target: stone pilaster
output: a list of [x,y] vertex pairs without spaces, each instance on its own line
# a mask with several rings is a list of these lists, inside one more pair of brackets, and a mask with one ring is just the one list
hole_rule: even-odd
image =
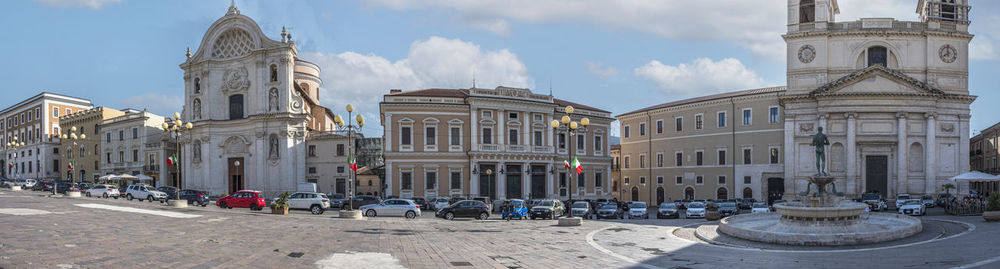
[[896,169],[897,183],[897,193],[907,193],[907,156],[907,134],[907,113],[901,112],[896,114],[897,120],[897,152],[896,157],[897,165]]
[[[856,142],[856,131],[855,127],[857,113],[845,113],[845,117],[847,118],[846,135],[846,155],[847,153],[846,162],[846,181],[848,185],[848,190],[854,190],[854,193],[861,193],[861,185],[857,179],[857,165]],[[786,163],[786,170],[788,166]],[[854,187],[851,187],[852,183]]]
[[932,194],[935,192],[936,166],[936,120],[935,122],[936,115],[932,113],[925,114],[926,120],[926,131],[925,152],[925,187],[924,194]]

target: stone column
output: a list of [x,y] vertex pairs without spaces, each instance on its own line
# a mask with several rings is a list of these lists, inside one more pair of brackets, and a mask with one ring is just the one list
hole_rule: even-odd
[[959,115],[959,126],[957,130],[960,136],[959,151],[959,173],[966,171],[970,171],[970,162],[969,160],[970,156],[969,151],[970,141],[969,134],[969,121],[970,115]]
[[470,107],[471,114],[470,120],[471,122],[467,125],[469,129],[470,138],[468,139],[471,144],[470,151],[479,151],[479,146],[480,140],[479,135],[478,118],[479,112],[477,107],[473,106],[474,107]]
[[936,187],[935,185],[936,173],[936,120],[935,122],[936,115],[933,113],[928,113],[925,115],[926,119],[926,131],[925,152],[925,187],[924,194],[934,194]]
[[907,113],[901,112],[896,114],[897,120],[897,151],[896,158],[897,164],[896,171],[897,181],[896,179],[897,194],[902,193],[907,193],[907,150],[908,149],[907,142],[907,120],[906,122]]
[[[529,195],[530,191],[532,177],[531,162],[524,162],[523,164],[521,174],[522,172],[521,183],[522,187],[521,188],[522,192],[521,197],[524,199],[530,199]],[[527,173],[523,171],[528,171]]]
[[846,181],[848,186],[847,190],[852,190],[856,194],[861,193],[861,185],[857,177],[857,165],[856,142],[856,129],[855,129],[857,113],[850,112],[844,114],[847,119],[846,134],[846,177],[847,175]]
[[505,151],[506,137],[505,127],[506,123],[506,117],[505,110],[499,108],[497,115],[495,115],[496,122],[497,127],[496,136],[497,138],[494,144],[498,145],[500,151]]
[[553,170],[553,165],[551,162],[546,165],[545,173],[546,175],[546,184],[547,186],[545,198],[549,198],[551,194],[554,194],[559,193],[554,189],[555,174],[549,172]]

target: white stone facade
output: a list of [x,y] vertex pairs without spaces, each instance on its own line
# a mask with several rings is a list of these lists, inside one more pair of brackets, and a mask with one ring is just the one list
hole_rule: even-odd
[[180,67],[184,70],[185,88],[185,104],[183,120],[194,124],[194,129],[184,132],[181,141],[182,186],[186,188],[203,189],[214,195],[249,189],[263,191],[267,197],[274,197],[277,193],[295,189],[297,183],[305,181],[306,163],[306,146],[304,140],[309,116],[305,102],[315,105],[320,83],[318,66],[298,59],[296,45],[282,33],[281,41],[269,39],[253,20],[243,15],[233,6],[226,15],[215,22],[206,32],[200,46]]
[[[164,117],[145,111],[126,109],[124,115],[102,121],[101,126],[101,142],[102,152],[98,155],[103,159],[101,163],[101,173],[105,175],[114,174],[118,175],[123,174],[135,175],[146,174],[156,178],[160,177],[159,172],[160,167],[150,163],[149,157],[146,146],[151,138],[161,138],[163,131],[160,126],[164,123]],[[154,174],[152,169],[157,168]],[[111,156],[109,161],[108,156]]]
[[930,194],[941,192],[948,178],[969,170],[969,106],[975,97],[968,94],[968,50],[972,35],[968,33],[968,1],[960,0],[955,4],[934,0],[921,1],[918,10],[923,21],[899,21],[889,18],[866,18],[852,22],[834,22],[834,16],[839,12],[836,0],[816,0],[813,7],[816,17],[808,18],[810,6],[800,6],[800,0],[789,0],[788,33],[784,35],[787,45],[787,73],[788,93],[780,98],[784,106],[785,128],[784,140],[786,193],[806,191],[805,177],[816,174],[814,148],[810,144],[812,135],[822,126],[830,141],[826,154],[828,173],[837,178],[837,189],[853,197],[869,191],[877,190],[890,199],[899,193]]

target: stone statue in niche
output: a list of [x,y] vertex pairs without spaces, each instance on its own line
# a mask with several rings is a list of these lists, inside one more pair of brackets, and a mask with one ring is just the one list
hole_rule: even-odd
[[192,145],[192,156],[193,154],[192,160],[195,162],[200,162],[201,160],[201,142],[199,141],[194,141]]
[[200,99],[194,99],[192,106],[193,106],[193,119],[201,119],[201,104]]
[[269,158],[279,158],[278,145],[279,144],[277,136],[272,134],[270,137],[269,150]]
[[278,101],[279,97],[277,88],[271,88],[269,94],[269,111],[277,111],[279,110]]

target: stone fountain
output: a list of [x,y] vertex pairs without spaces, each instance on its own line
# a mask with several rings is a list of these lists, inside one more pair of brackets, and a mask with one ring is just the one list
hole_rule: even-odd
[[835,178],[828,175],[825,171],[825,157],[824,146],[830,144],[819,126],[819,132],[814,136],[812,145],[816,147],[817,159],[817,174],[804,179],[808,182],[806,191],[798,194],[798,201],[773,205],[776,213],[753,214],[737,215],[723,219],[718,227],[718,231],[729,236],[760,242],[793,245],[810,245],[827,246],[869,244],[905,238],[920,232],[923,227],[919,219],[890,213],[865,213],[866,204],[843,200],[843,194],[836,191]]

